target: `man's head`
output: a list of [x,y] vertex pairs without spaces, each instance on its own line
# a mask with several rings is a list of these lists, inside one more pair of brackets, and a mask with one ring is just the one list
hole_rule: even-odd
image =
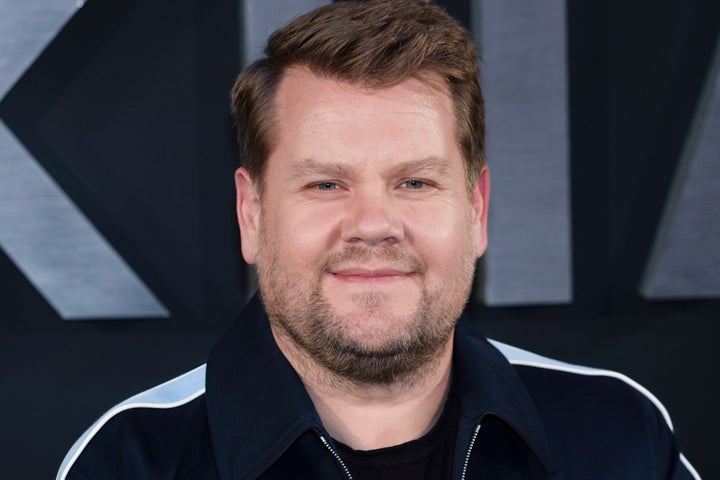
[[237,122],[242,162],[262,192],[265,164],[277,140],[274,127],[277,120],[275,105],[277,89],[282,78],[291,67],[303,66],[319,76],[337,79],[375,89],[392,86],[409,78],[438,83],[437,87],[449,91],[453,102],[457,141],[463,153],[469,189],[485,165],[484,122],[484,104],[478,81],[477,50],[467,31],[432,2],[420,0],[370,0],[334,3],[304,15],[274,33],[268,40],[265,57],[252,64],[240,74],[232,90],[232,109]]
[[[288,346],[333,373],[359,384],[388,384],[408,381],[443,352],[449,352],[453,329],[469,295],[476,260],[486,249],[488,178],[481,151],[483,132],[470,129],[473,124],[482,130],[482,106],[474,62],[474,50],[464,31],[440,10],[425,2],[374,1],[354,4],[333,4],[302,17],[272,36],[268,50],[272,58],[259,61],[241,75],[233,91],[246,166],[237,171],[236,180],[243,257],[257,266],[261,295],[279,346],[288,357]],[[460,115],[460,105],[474,104],[470,115]],[[464,51],[466,67],[460,67],[459,47]]]

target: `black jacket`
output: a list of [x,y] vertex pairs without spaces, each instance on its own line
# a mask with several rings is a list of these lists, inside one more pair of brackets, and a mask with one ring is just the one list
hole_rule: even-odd
[[[212,351],[207,364],[121,403],[98,420],[72,447],[58,473],[58,479],[348,479],[335,455],[332,443],[299,378],[274,343],[262,306],[256,298]],[[606,480],[685,479],[700,478],[677,450],[667,412],[649,392],[620,374],[570,365],[540,357],[506,345],[487,341],[462,320],[456,333],[453,359],[461,412],[455,451],[454,479],[561,479]]]

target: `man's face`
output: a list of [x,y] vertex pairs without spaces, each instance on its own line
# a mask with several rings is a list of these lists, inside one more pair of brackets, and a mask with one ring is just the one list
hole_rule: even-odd
[[427,363],[451,340],[453,328],[469,295],[476,258],[484,252],[486,240],[487,171],[482,174],[470,196],[468,192],[463,159],[455,137],[453,105],[448,94],[412,78],[392,87],[371,90],[357,85],[315,75],[298,67],[285,74],[277,92],[275,146],[267,161],[262,198],[257,193],[244,168],[236,174],[243,255],[248,263],[257,263],[261,294],[275,334],[285,334],[312,358],[335,373],[361,383],[391,383],[406,377]]

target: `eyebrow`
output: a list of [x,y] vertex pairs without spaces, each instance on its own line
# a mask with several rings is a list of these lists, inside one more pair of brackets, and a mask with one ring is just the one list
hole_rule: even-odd
[[424,174],[429,174],[440,177],[446,177],[449,175],[448,168],[448,161],[438,156],[432,156],[421,159],[405,161],[394,167],[391,171],[391,175],[395,177],[410,177],[419,173]]
[[[292,181],[299,180],[315,175],[328,176],[338,178],[343,178],[352,174],[355,169],[353,165],[348,165],[340,163],[319,161],[311,158],[307,158],[293,164],[289,169],[288,179]],[[420,174],[429,174],[443,178],[449,176],[448,167],[448,161],[440,157],[434,155],[421,159],[404,161],[399,164],[394,166],[389,172],[391,177],[410,177]]]
[[335,177],[339,178],[346,177],[351,171],[348,167],[342,164],[334,162],[325,162],[307,158],[293,164],[289,169],[289,180],[293,181],[303,179],[309,176],[318,175]]

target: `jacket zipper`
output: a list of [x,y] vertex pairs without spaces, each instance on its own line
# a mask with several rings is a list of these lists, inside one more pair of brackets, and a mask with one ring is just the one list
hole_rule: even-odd
[[352,480],[352,476],[350,473],[348,468],[339,455],[325,438],[323,435],[319,435],[320,439],[325,446],[328,450],[333,456],[345,475],[348,480]]
[[462,480],[466,479],[467,470],[471,454],[473,448],[480,430],[482,424],[478,424],[475,428],[466,454],[462,470],[461,479]]
[[[352,480],[352,476],[348,468],[339,455],[325,438],[323,435],[319,435],[320,440],[332,455],[348,480]],[[467,470],[471,454],[478,435],[481,428],[481,424],[477,424],[474,430],[465,458],[462,470],[461,480],[465,480],[466,478]]]

